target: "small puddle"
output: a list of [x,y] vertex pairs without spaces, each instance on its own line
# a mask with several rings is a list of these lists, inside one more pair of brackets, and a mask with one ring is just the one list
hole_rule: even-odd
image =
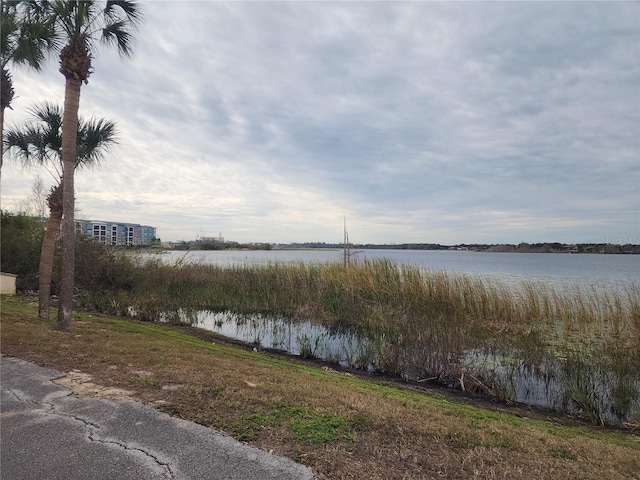
[[192,326],[201,328],[263,348],[280,350],[306,358],[316,358],[347,367],[360,369],[372,372],[376,370],[373,365],[376,348],[374,344],[354,334],[333,332],[325,327],[306,321],[292,321],[280,318],[260,315],[243,315],[227,312],[199,311],[191,322]]
[[572,361],[547,353],[535,362],[524,360],[525,354],[516,350],[498,353],[475,350],[466,353],[460,363],[463,369],[473,372],[500,389],[499,395],[524,404],[546,407],[570,413],[584,412],[596,423],[618,424],[640,416],[640,378],[637,372],[615,372],[602,366],[594,365],[581,361]]
[[[451,387],[464,389],[464,375],[470,375],[474,381],[483,380],[495,396],[526,404],[551,408],[567,412],[598,411],[594,422],[620,423],[640,415],[640,379],[637,373],[624,377],[603,369],[583,365],[577,369],[561,358],[548,354],[534,362],[525,360],[525,353],[514,350],[506,352],[478,350],[466,351],[454,366],[460,376],[453,376],[453,383],[443,382]],[[189,315],[180,313],[181,321],[188,321],[192,326],[209,330],[259,348],[279,350],[306,358],[315,358],[339,365],[371,372],[384,371],[381,366],[382,348],[381,344],[352,333],[337,332],[308,321],[293,321],[272,316],[255,314],[245,315],[228,312],[199,311]],[[413,373],[421,370],[420,365],[405,365],[403,372],[392,372],[409,381],[423,381]],[[626,400],[622,401],[616,395],[626,388]]]

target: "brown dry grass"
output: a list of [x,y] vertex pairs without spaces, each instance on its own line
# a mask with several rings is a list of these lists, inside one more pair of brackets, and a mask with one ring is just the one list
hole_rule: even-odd
[[53,322],[38,321],[36,305],[22,298],[1,298],[1,353],[65,371],[78,370],[91,375],[94,383],[131,391],[136,398],[167,412],[225,432],[265,450],[288,456],[315,469],[319,478],[344,479],[400,479],[404,478],[499,479],[564,478],[597,479],[640,479],[640,438],[628,434],[585,426],[562,425],[556,420],[523,418],[515,414],[476,407],[438,393],[426,394],[408,390],[396,385],[357,378],[304,363],[237,347],[195,337],[166,327],[120,319],[83,314],[76,315],[70,334],[55,331]]

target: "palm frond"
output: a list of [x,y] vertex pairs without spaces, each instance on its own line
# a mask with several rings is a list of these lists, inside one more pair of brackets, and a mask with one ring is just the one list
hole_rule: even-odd
[[[107,0],[104,12],[105,16],[110,19],[113,20],[122,14],[132,25],[137,25],[143,21],[143,13],[139,2],[130,0]],[[120,11],[117,11],[119,7]]]
[[51,129],[61,129],[63,112],[60,106],[50,102],[45,101],[41,103],[32,105],[28,111],[34,119],[46,124],[51,125]]
[[3,145],[4,151],[8,151],[13,148],[13,154],[24,162],[27,162],[35,155],[32,140],[29,133],[25,131],[21,131],[9,128],[4,134]]
[[[62,126],[63,112],[61,107],[52,103],[44,102],[32,106],[29,110],[32,120],[19,128],[13,127],[9,128],[5,135],[4,144],[5,150],[11,153],[26,166],[35,165],[47,166],[58,172],[62,172]],[[105,159],[107,155],[118,143],[118,133],[115,123],[111,121],[92,117],[87,121],[79,118],[76,145],[76,157],[75,168],[83,168],[97,166]]]
[[25,168],[35,165],[41,165],[51,162],[51,154],[48,150],[42,135],[42,130],[35,125],[31,124],[22,129],[11,127],[7,130],[3,143],[6,151],[11,153],[19,160]]
[[3,68],[11,61],[16,64],[25,64],[37,70],[41,69],[48,52],[57,47],[59,43],[52,17],[48,13],[48,2],[33,0],[26,0],[22,1],[3,2],[0,14],[0,42],[1,64]]
[[112,148],[118,145],[118,135],[115,123],[104,119],[91,118],[87,121],[80,121],[78,127],[75,169],[96,167],[100,165]]
[[127,57],[131,56],[132,52],[132,42],[133,36],[131,30],[129,29],[126,21],[118,21],[105,25],[102,31],[102,41],[107,44],[113,45],[117,47],[118,51],[122,56]]
[[56,22],[66,38],[66,44],[83,43],[92,55],[95,55],[96,41],[116,47],[121,57],[131,57],[133,50],[134,32],[143,20],[143,13],[139,2],[130,0],[109,0],[102,2],[95,0],[53,0],[50,7]]
[[51,10],[57,26],[61,29],[65,38],[69,41],[72,39],[78,39],[82,34],[86,26],[85,13],[89,4],[94,3],[90,0],[56,0],[51,3]]

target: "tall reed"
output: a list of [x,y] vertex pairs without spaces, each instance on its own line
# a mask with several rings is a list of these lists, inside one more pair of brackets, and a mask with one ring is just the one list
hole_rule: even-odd
[[[207,310],[268,314],[298,320],[308,320],[338,331],[355,333],[374,341],[377,346],[375,363],[387,371],[411,378],[457,378],[462,374],[461,357],[474,350],[520,356],[533,366],[549,357],[590,359],[588,364],[614,370],[622,357],[640,372],[640,359],[624,352],[640,351],[640,288],[635,283],[615,291],[576,287],[560,290],[539,283],[527,282],[515,287],[475,276],[431,270],[385,260],[352,261],[348,266],[338,263],[311,265],[306,263],[226,266],[186,263],[171,266],[155,260],[139,263],[137,275],[129,275],[127,288],[90,292],[85,298],[86,304],[110,313],[134,312],[141,319],[154,320],[170,318],[177,312]],[[638,380],[638,373],[624,373],[625,383],[619,390],[633,392]],[[580,378],[586,381],[594,367],[583,368],[576,362],[574,370],[588,372]]]

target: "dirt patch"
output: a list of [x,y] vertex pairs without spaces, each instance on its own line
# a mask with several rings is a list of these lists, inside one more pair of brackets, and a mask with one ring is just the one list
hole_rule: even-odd
[[74,396],[82,398],[96,398],[120,400],[133,400],[134,392],[112,387],[108,387],[96,384],[92,382],[92,375],[75,370],[73,370],[67,373],[65,377],[53,380],[55,384],[71,390]]

